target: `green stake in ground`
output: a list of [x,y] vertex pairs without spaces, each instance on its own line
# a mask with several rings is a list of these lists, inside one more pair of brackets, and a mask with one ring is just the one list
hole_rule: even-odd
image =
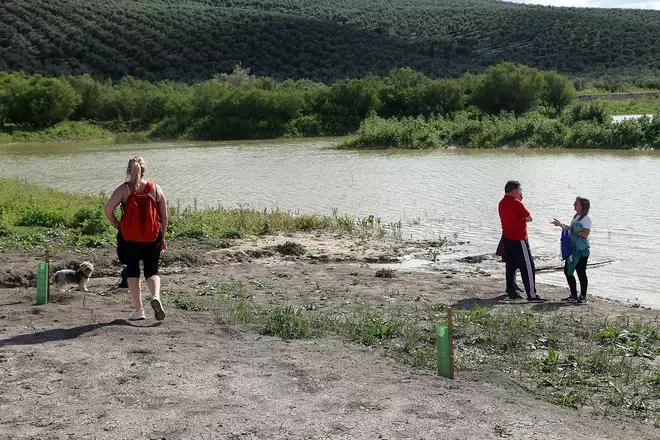
[[49,287],[49,263],[38,263],[37,268],[37,283],[36,304],[39,305],[46,304],[48,299]]
[[454,378],[453,345],[453,322],[451,309],[447,309],[447,325],[440,324],[436,326],[436,343],[437,371],[438,375],[452,379]]

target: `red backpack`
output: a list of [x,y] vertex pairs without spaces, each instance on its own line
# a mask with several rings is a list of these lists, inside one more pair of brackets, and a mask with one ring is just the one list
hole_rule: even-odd
[[150,179],[142,191],[135,191],[131,193],[123,204],[123,213],[120,222],[120,230],[124,240],[145,243],[150,243],[155,242],[160,232],[159,209],[157,202],[151,194],[154,184]]

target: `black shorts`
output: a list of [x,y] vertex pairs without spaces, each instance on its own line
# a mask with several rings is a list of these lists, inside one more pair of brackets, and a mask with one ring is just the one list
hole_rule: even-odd
[[145,279],[158,274],[162,237],[160,234],[155,242],[147,243],[143,243],[123,240],[121,233],[117,233],[117,253],[119,261],[126,266],[126,276],[129,278],[140,278],[140,261],[143,261]]

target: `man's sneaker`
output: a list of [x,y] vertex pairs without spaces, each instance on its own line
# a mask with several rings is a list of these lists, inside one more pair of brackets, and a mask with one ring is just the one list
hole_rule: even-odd
[[566,298],[562,299],[565,301],[571,302],[575,302],[578,301],[578,297],[576,296],[571,295]]
[[528,297],[527,300],[531,302],[543,302],[547,300],[542,298],[537,294],[536,296]]
[[144,309],[138,309],[140,310],[135,310],[129,315],[128,320],[133,321],[141,320],[145,320],[146,318],[145,314]]
[[508,298],[514,300],[518,299],[522,299],[524,297],[518,293],[514,293],[516,294],[507,294]]
[[160,321],[164,320],[165,316],[164,310],[161,303],[159,299],[153,298],[150,303],[154,311],[156,320]]
[[580,296],[577,300],[578,303],[587,303],[587,299],[586,296]]

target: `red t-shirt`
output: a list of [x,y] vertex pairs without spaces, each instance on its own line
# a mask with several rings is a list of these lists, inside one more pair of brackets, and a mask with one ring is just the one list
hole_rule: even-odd
[[521,201],[506,193],[499,203],[498,209],[502,227],[503,235],[512,240],[527,240],[528,238],[526,218],[530,216],[529,212]]

